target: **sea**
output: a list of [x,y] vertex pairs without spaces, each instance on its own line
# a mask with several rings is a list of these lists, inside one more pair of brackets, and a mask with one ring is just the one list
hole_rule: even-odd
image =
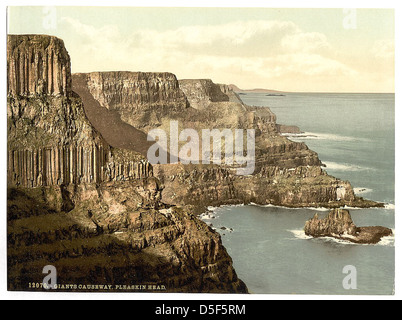
[[364,198],[386,203],[385,208],[360,209],[348,208],[356,226],[383,226],[393,229],[394,235],[383,239],[380,243],[373,245],[361,245],[330,238],[310,238],[303,233],[304,223],[318,213],[321,218],[330,212],[324,208],[289,209],[284,207],[252,205],[225,206],[210,209],[200,217],[220,233],[225,247],[232,258],[238,277],[244,281],[252,294],[348,295],[393,295],[395,286],[395,94],[308,93],[287,93],[282,96],[272,96],[262,93],[248,93],[240,96],[247,105],[270,108],[277,115],[277,123],[298,126],[303,133],[288,135],[288,139],[306,143],[309,148],[316,152],[325,165],[324,169],[331,175],[351,182],[356,194]]

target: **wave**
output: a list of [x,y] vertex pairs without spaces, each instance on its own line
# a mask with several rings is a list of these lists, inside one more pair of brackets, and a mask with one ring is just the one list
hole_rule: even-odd
[[357,187],[353,189],[355,194],[358,195],[369,193],[374,191],[373,190],[368,188],[365,188]]
[[368,141],[367,139],[347,136],[337,135],[338,134],[321,133],[305,132],[303,133],[299,133],[295,134],[289,133],[284,133],[281,135],[290,138],[288,139],[303,140],[320,140],[341,141]]
[[302,210],[304,209],[317,211],[321,211],[325,212],[326,211],[330,211],[331,209],[323,207],[290,207],[275,205],[269,204],[265,205],[261,205],[251,202],[250,204],[251,206],[255,206],[263,208],[275,208],[291,210]]
[[304,231],[305,230],[296,229],[294,230],[286,230],[292,233],[296,239],[307,240],[314,239],[321,240],[327,242],[334,242],[340,244],[350,245],[369,246],[383,246],[394,247],[395,243],[395,229],[392,229],[393,234],[389,236],[385,237],[382,238],[381,241],[376,244],[359,244],[351,242],[346,240],[338,239],[331,237],[327,237],[315,238],[311,236],[307,236]]
[[214,213],[216,212],[208,211],[203,213],[198,216],[200,220],[209,220],[216,219],[218,216]]
[[219,207],[208,206],[207,209],[208,211],[212,211],[212,212],[217,210],[218,208]]
[[344,163],[343,164],[334,162],[326,161],[322,162],[327,166],[323,168],[326,169],[338,171],[355,171],[374,170],[372,169],[367,167],[363,167],[356,165]]
[[385,246],[389,246],[394,247],[395,243],[395,229],[392,229],[392,235],[385,237],[384,236],[378,244],[378,245]]
[[305,230],[294,229],[296,230],[286,230],[292,233],[295,237],[295,238],[304,240],[313,239],[313,237],[311,236],[307,236],[304,231]]

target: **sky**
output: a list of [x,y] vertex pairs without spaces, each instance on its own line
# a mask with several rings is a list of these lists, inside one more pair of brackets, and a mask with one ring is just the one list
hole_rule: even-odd
[[116,71],[172,72],[180,79],[208,78],[217,83],[234,84],[243,89],[262,88],[294,92],[395,92],[395,22],[393,9],[310,9],[270,8],[144,7],[23,7],[8,7],[8,34],[49,34],[63,39],[71,58],[72,72]]

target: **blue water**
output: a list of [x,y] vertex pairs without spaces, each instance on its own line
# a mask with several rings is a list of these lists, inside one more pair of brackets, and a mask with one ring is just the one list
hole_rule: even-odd
[[[251,293],[272,294],[323,294],[388,295],[394,293],[395,258],[394,237],[386,238],[378,245],[358,245],[331,239],[313,239],[305,236],[303,232],[304,223],[317,212],[321,215],[328,214],[327,210],[301,209],[290,209],[274,207],[247,206],[223,207],[214,210],[214,219],[204,218],[207,223],[211,223],[221,233],[224,244],[232,258],[238,275],[247,285]],[[313,150],[317,152],[320,158],[327,166],[327,173],[350,182],[360,196],[389,204],[386,209],[350,209],[351,214],[356,226],[380,225],[394,229],[395,225],[394,203],[395,175],[394,147],[395,143],[394,94],[322,94],[292,93],[282,97],[255,93],[240,96],[246,104],[264,107],[268,106],[277,116],[277,123],[299,126],[305,135],[288,137],[295,141],[303,141]],[[357,276],[357,289],[346,290],[343,285],[343,280],[347,275],[343,273],[343,268],[348,265],[356,266]],[[221,227],[232,228],[233,231],[220,229]]]

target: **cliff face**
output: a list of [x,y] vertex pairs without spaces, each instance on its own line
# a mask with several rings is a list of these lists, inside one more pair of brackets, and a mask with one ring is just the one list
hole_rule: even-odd
[[[120,120],[146,135],[152,129],[163,129],[169,136],[171,120],[179,123],[179,131],[185,128],[192,128],[201,137],[203,129],[254,129],[256,141],[256,160],[254,174],[247,176],[237,176],[235,167],[224,164],[220,166],[195,164],[191,165],[173,164],[154,165],[154,175],[164,184],[163,201],[173,205],[182,205],[191,204],[202,208],[209,205],[213,205],[254,202],[260,204],[270,204],[294,207],[307,206],[339,207],[344,205],[359,206],[374,206],[378,204],[356,197],[349,182],[340,180],[330,176],[321,168],[322,164],[317,154],[304,144],[291,141],[280,134],[281,126],[276,123],[276,117],[269,108],[250,107],[244,104],[229,86],[215,84],[210,80],[181,80],[173,84],[170,77],[162,81],[167,81],[166,85],[143,84],[145,80],[136,73],[117,73],[119,78],[114,80],[114,75],[110,73],[102,73],[73,75],[73,85],[82,88],[86,85],[91,94],[91,99],[98,101],[98,110],[113,110],[120,116]],[[101,83],[100,78],[108,82],[130,83],[130,89],[124,89],[120,86],[112,85],[104,86],[96,85],[96,91],[93,82]],[[142,86],[150,89],[146,96],[136,98],[130,91]],[[148,75],[148,79],[160,78],[160,74]],[[166,95],[166,87],[172,88],[171,95]],[[106,118],[101,121],[105,126],[110,123]],[[140,144],[145,146],[146,140],[144,135]],[[169,98],[150,99],[151,96]],[[140,150],[135,146],[131,145],[132,150]],[[185,143],[179,141],[179,148]],[[95,114],[96,108],[89,111]],[[86,102],[83,107],[87,110]]]
[[164,184],[163,201],[170,204],[190,204],[196,207],[199,213],[207,206],[213,206],[254,203],[264,205],[268,204],[291,207],[322,207],[335,208],[340,206],[352,204],[357,207],[376,206],[374,202],[357,199],[349,182],[342,181],[327,175],[320,167],[301,166],[296,168],[283,168],[271,165],[260,168],[260,172],[247,176],[238,176],[232,169],[211,165],[203,166],[175,164],[177,165],[154,165],[154,175]]
[[[8,286],[10,290],[30,290],[29,283],[41,283],[43,279],[42,268],[47,265],[54,265],[58,272],[58,284],[68,286],[67,291],[75,290],[80,291],[79,284],[110,284],[113,291],[119,291],[118,285],[129,286],[127,291],[208,292],[247,292],[246,286],[236,276],[231,259],[222,245],[219,235],[195,218],[189,208],[170,208],[161,201],[161,184],[153,175],[153,168],[137,150],[110,146],[87,118],[81,97],[71,90],[70,60],[62,41],[56,38],[44,36],[8,36],[8,171],[7,213],[8,217]],[[117,73],[108,80],[94,76],[98,84],[114,91],[115,95],[103,95],[104,91],[95,86],[91,88],[96,96],[102,97],[102,108],[139,99],[143,108],[171,99],[164,107],[166,112],[171,108],[187,108],[187,103],[182,92],[175,96],[177,81],[169,74],[152,75],[138,74],[132,83]],[[88,101],[88,90],[78,92]],[[120,94],[124,87],[130,93],[130,97]],[[135,93],[131,91],[133,83],[139,84]],[[151,95],[155,87],[161,95]]]
[[95,100],[99,102],[100,106],[111,111],[117,111],[123,121],[137,128],[141,128],[146,125],[151,125],[155,126],[160,125],[161,117],[170,113],[181,112],[188,107],[188,103],[184,94],[179,88],[179,84],[175,75],[168,73],[119,72],[96,72],[87,74],[74,74],[74,83],[77,90],[84,88],[88,90]]

